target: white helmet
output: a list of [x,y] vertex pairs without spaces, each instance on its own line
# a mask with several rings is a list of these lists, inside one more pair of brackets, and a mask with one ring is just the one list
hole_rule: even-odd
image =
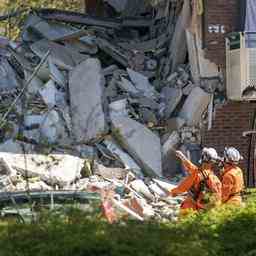
[[216,162],[219,158],[217,152],[214,148],[203,148],[202,152],[201,161],[202,162]]
[[243,158],[240,153],[237,149],[233,147],[228,147],[230,148],[225,148],[224,153],[224,162],[238,163],[239,161],[243,159]]

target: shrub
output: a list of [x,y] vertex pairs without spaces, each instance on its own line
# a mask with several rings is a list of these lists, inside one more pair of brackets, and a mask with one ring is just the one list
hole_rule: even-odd
[[229,208],[225,207],[212,210],[206,213],[192,214],[176,223],[164,223],[152,222],[142,223],[135,221],[129,221],[111,225],[99,217],[98,213],[89,215],[78,211],[69,211],[66,216],[61,218],[59,215],[47,214],[35,224],[25,224],[9,223],[0,227],[0,255],[9,256],[39,256],[43,255],[66,256],[105,255],[114,256],[125,255],[152,256],[177,256],[185,255],[196,256],[201,255],[205,256],[210,255],[226,256],[230,255],[234,256],[243,255],[248,256],[256,255],[256,245],[255,241],[256,233],[256,204],[254,200],[249,200],[246,207],[242,208]]

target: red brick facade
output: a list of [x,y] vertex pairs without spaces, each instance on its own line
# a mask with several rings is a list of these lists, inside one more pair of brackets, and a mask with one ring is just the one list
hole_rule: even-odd
[[[223,152],[224,146],[233,146],[239,149],[244,157],[244,161],[240,164],[247,176],[246,181],[251,181],[246,185],[255,186],[254,173],[256,174],[256,168],[254,168],[254,153],[256,159],[256,134],[252,137],[243,137],[242,134],[245,131],[252,130],[253,120],[256,108],[256,102],[228,102],[227,104],[216,110],[215,117],[211,131],[204,131],[202,141],[204,146],[212,146],[219,152]],[[239,8],[239,0],[204,0],[204,42],[206,57],[218,65],[225,71],[225,34],[235,30],[237,23]],[[250,142],[252,143],[252,147],[250,149]]]
[[239,0],[205,0],[204,3],[204,44],[206,52],[206,57],[208,58],[213,62],[222,67],[226,66],[225,65],[225,34],[235,30],[237,24],[239,5]]
[[[217,109],[215,114],[215,118],[213,121],[213,126],[211,130],[203,132],[203,146],[209,146],[214,147],[218,152],[222,153],[225,146],[233,146],[237,148],[245,158],[241,165],[246,174],[248,167],[249,151],[250,137],[243,137],[242,134],[245,131],[251,130],[253,123],[254,113],[256,109],[256,102],[230,102],[225,105]],[[253,171],[253,159],[251,156],[250,170]],[[253,146],[251,151],[255,151],[255,146]],[[252,143],[255,144],[255,139]]]

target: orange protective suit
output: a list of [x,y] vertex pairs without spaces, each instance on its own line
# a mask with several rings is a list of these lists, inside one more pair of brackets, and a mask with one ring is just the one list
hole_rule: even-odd
[[194,164],[187,160],[182,162],[185,168],[189,174],[178,186],[170,191],[171,196],[175,196],[193,190],[194,194],[190,193],[185,200],[181,203],[181,214],[185,214],[189,210],[195,210],[206,209],[205,205],[203,201],[203,197],[204,195],[202,191],[200,191],[201,185],[202,180],[206,178],[207,185],[213,196],[214,200],[214,206],[221,204],[221,183],[217,176],[213,172],[211,169],[211,164],[203,163],[201,167],[201,172],[199,167],[195,166]]
[[222,203],[232,204],[240,206],[242,205],[242,201],[241,192],[242,192],[244,188],[244,184],[243,173],[241,169],[237,166],[230,165],[226,165],[224,168],[222,175]]

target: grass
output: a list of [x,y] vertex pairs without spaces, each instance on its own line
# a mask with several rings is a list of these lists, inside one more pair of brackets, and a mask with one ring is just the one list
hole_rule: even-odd
[[180,256],[184,255],[195,256],[220,255],[227,256],[251,256],[256,255],[256,193],[252,193],[247,202],[247,206],[243,208],[221,208],[205,213],[191,215],[177,223],[161,223],[153,222],[141,223],[134,221],[129,221],[111,225],[101,219],[97,213],[88,215],[72,209],[64,218],[58,215],[48,214],[44,215],[38,222],[31,224],[19,224],[10,222],[0,225],[0,255],[9,256],[80,256],[91,255],[132,256],[136,255],[141,256],[163,256],[167,255]]

